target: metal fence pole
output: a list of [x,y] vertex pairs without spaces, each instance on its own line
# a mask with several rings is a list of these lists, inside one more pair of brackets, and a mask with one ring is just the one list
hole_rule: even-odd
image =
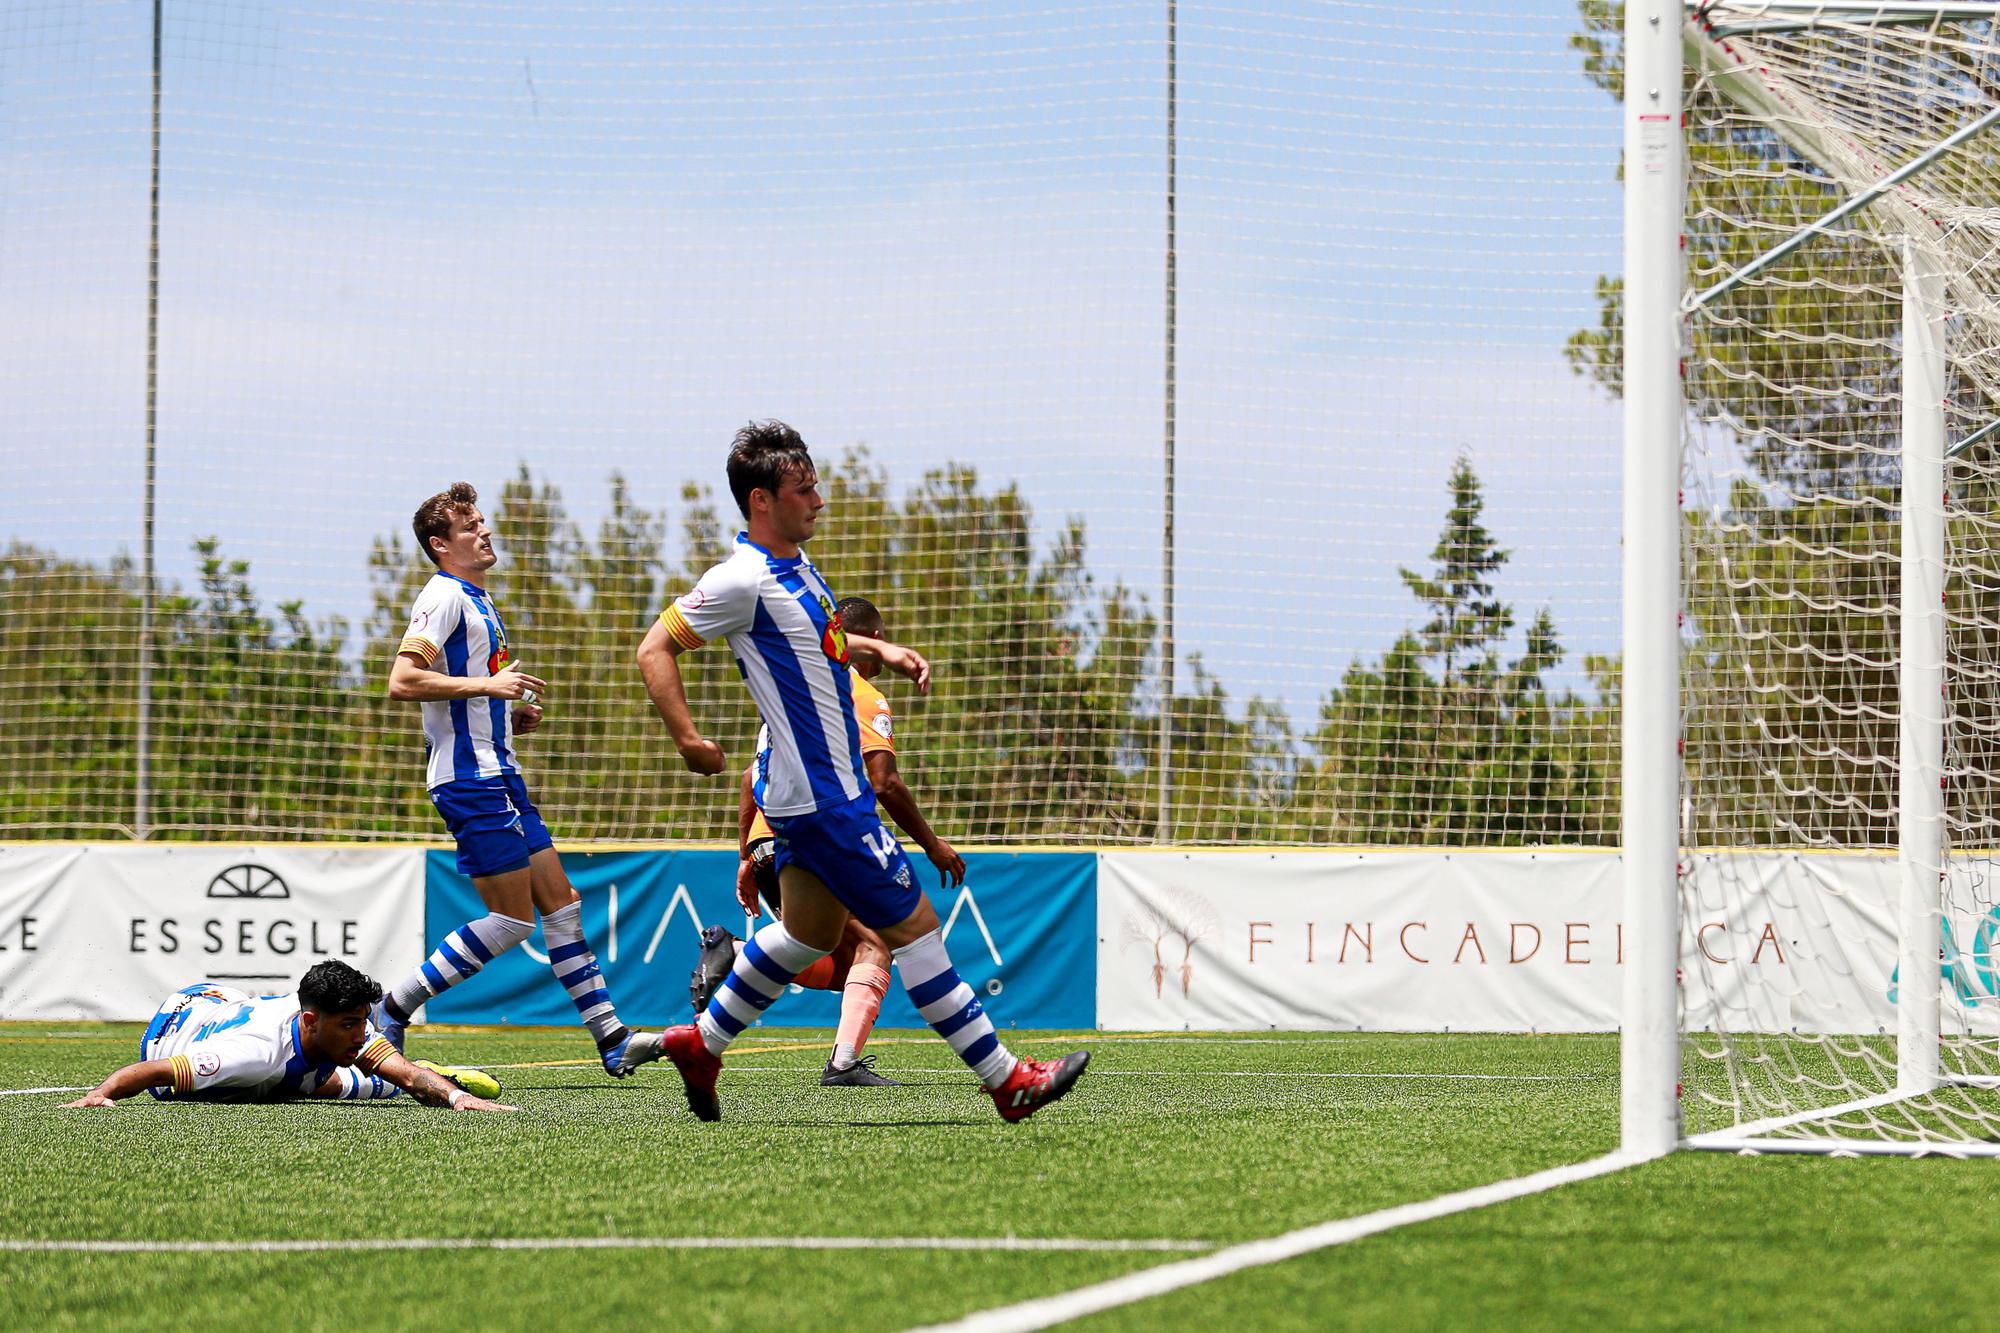
[[155,548],[155,514],[160,206],[163,0],[153,0],[152,59],[150,228],[146,378],[144,494],[142,514],[142,596],[139,638],[135,797],[133,834],[143,841],[149,833],[151,785],[151,717],[153,626],[156,595]]
[[1177,0],[1167,0],[1167,169],[1165,203],[1166,238],[1165,253],[1162,580],[1161,681],[1159,729],[1157,747],[1158,791],[1157,842],[1172,841],[1172,713],[1175,671],[1175,476],[1177,280],[1176,230],[1177,119]]

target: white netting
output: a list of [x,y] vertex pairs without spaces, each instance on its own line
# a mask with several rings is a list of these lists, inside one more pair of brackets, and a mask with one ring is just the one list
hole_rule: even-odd
[[[525,758],[559,838],[727,837],[732,796],[681,772],[641,694],[631,652],[651,617],[731,528],[720,459],[747,417],[787,418],[819,453],[835,506],[813,550],[839,591],[873,595],[896,633],[937,658],[937,698],[902,699],[905,766],[939,830],[966,840],[1605,843],[1615,834],[1615,693],[1607,687],[1616,640],[1616,406],[1563,364],[1564,338],[1598,318],[1596,279],[1617,266],[1616,108],[1577,74],[1569,7],[1350,5],[1178,5],[1177,653],[1169,815],[1162,826],[1158,767],[1169,64],[1165,0],[543,4],[174,0],[164,6],[157,545],[163,587],[155,661],[150,821],[160,836],[433,837],[414,714],[381,688],[417,572],[407,523],[418,501],[459,478],[476,483],[501,536],[496,588],[520,661],[554,683],[549,724]],[[27,0],[0,6],[0,404],[0,806],[8,833],[100,837],[130,830],[136,810],[137,575],[146,372],[151,5]],[[697,715],[740,758],[753,730],[735,674],[717,651],[694,658]],[[1438,551],[1461,453],[1460,543]]]
[[[1960,1085],[1899,1099],[1898,974],[1899,648],[1904,249],[1913,244],[1916,272],[1940,279],[1930,321],[1944,347],[1947,443],[1957,446],[2000,416],[2000,139],[1980,134],[1692,314],[1685,538],[1685,938],[1690,1130],[1768,1123],[1782,1137],[1960,1142],[2000,1138],[2000,1098]],[[1990,18],[1912,14],[1918,7],[1719,5],[1703,6],[1688,23],[1689,291],[1699,294],[2000,106],[2000,52]],[[1944,808],[1942,1068],[1947,1080],[2000,1074],[1991,864],[2000,777],[1995,684],[2000,684],[1999,440],[1974,443],[1947,468]]]

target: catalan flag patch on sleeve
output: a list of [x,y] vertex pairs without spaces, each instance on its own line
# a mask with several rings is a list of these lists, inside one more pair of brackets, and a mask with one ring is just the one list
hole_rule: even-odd
[[356,1059],[356,1065],[362,1072],[371,1074],[391,1055],[395,1053],[395,1048],[387,1038],[379,1035],[367,1045]]
[[661,614],[661,620],[671,638],[684,650],[692,650],[702,646],[706,641],[693,630],[678,604],[670,604]]

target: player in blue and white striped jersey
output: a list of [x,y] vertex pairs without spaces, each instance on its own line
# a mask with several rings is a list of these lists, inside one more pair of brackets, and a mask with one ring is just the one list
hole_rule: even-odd
[[492,535],[470,484],[460,483],[424,502],[412,520],[418,545],[439,569],[419,594],[388,679],[391,698],[422,703],[429,795],[458,844],[457,868],[470,879],[489,912],[449,933],[427,960],[384,995],[375,1016],[385,1035],[400,1049],[405,1025],[418,1007],[531,936],[539,912],[549,961],[598,1047],[605,1070],[617,1078],[660,1056],[659,1034],[634,1031],[621,1022],[581,924],[581,903],[522,778],[514,737],[538,731],[544,716],[538,698],[548,685],[512,661],[505,626],[484,582],[497,561]]
[[482,1073],[409,1062],[368,1023],[369,1007],[382,993],[379,985],[343,961],[325,960],[306,971],[295,993],[256,997],[208,982],[187,986],[164,1001],[142,1036],[139,1061],[120,1069],[69,1108],[104,1107],[143,1091],[160,1100],[279,1101],[298,1098],[387,1099],[407,1092],[418,1101],[455,1110],[506,1111],[517,1109],[487,1100],[459,1084],[477,1082],[495,1094],[499,1085]]
[[899,843],[878,817],[850,698],[849,642],[928,689],[930,667],[920,655],[901,646],[845,633],[832,592],[802,552],[824,505],[813,460],[796,431],[774,421],[752,424],[736,434],[727,464],[730,489],[747,523],[728,559],[710,569],[651,626],[636,655],[649,693],[688,769],[708,776],[724,771],[726,758],[692,721],[676,658],[714,639],[724,637],[770,734],[770,761],[760,797],[774,833],[783,915],[749,940],[696,1024],[667,1029],[662,1049],[682,1073],[692,1110],[705,1121],[721,1116],[715,1088],[722,1052],[802,971],[837,947],[850,914],[883,937],[915,1007],[981,1080],[1005,1120],[1020,1120],[1066,1093],[1089,1062],[1087,1051],[1046,1062],[1016,1058],[1000,1041],[980,1002],[949,961],[936,911],[925,896]]

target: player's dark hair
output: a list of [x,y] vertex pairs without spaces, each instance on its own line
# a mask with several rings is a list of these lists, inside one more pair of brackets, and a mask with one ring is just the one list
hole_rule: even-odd
[[419,549],[436,565],[439,561],[430,544],[432,537],[449,540],[451,527],[456,517],[474,506],[477,501],[477,492],[470,483],[459,482],[424,501],[415,512],[412,525]]
[[814,465],[807,447],[796,430],[777,420],[751,421],[737,432],[733,440],[726,467],[731,493],[744,517],[749,518],[750,492],[760,488],[775,493],[787,478],[813,470]]
[[347,963],[337,960],[325,960],[308,969],[299,983],[298,992],[302,1008],[323,1014],[338,1014],[373,1005],[382,997],[383,987]]
[[872,638],[880,638],[883,624],[879,610],[866,598],[856,596],[841,599],[836,609],[845,630]]

